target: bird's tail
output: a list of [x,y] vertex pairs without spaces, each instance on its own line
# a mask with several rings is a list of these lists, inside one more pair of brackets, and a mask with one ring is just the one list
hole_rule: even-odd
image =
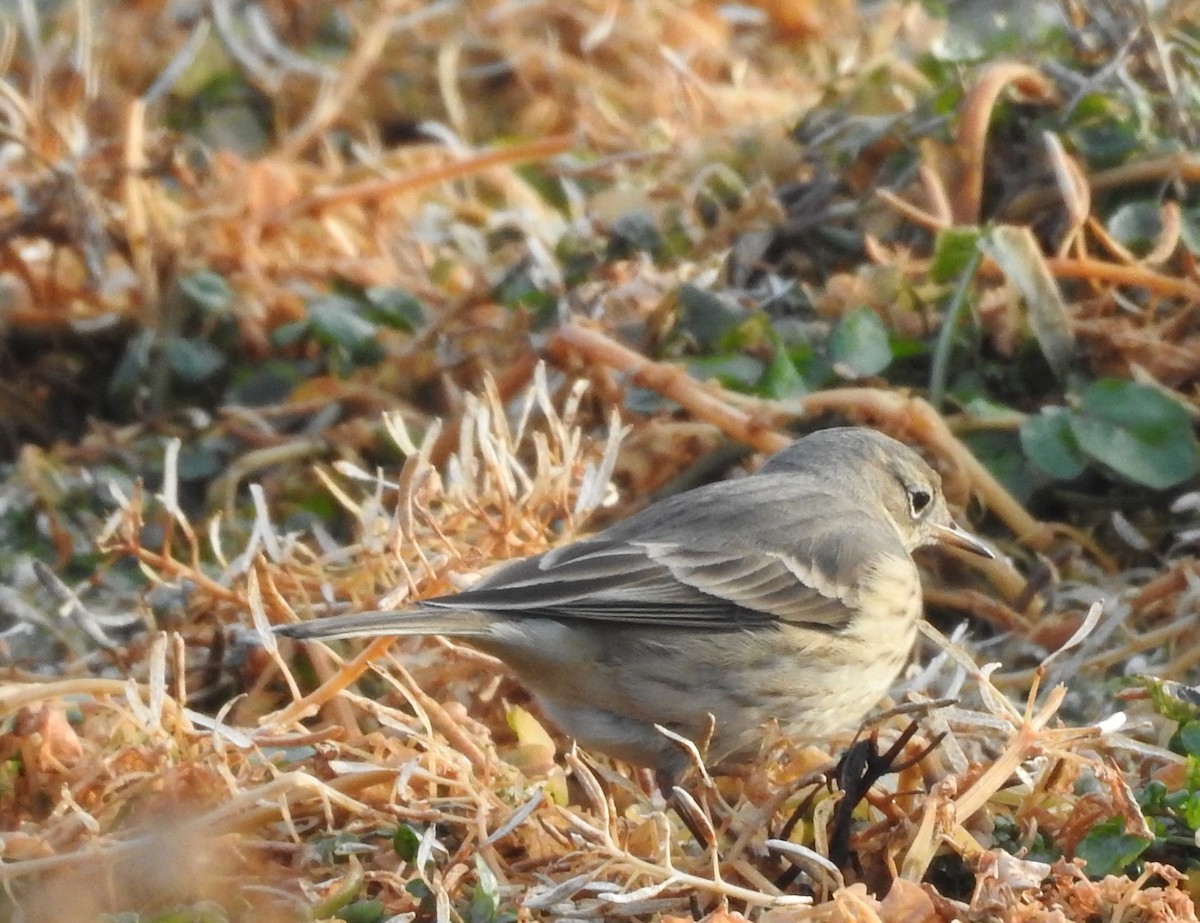
[[360,637],[437,635],[460,638],[483,637],[490,634],[485,616],[469,610],[445,610],[420,607],[406,610],[375,611],[277,626],[273,630],[278,635],[300,640],[319,639],[327,640]]

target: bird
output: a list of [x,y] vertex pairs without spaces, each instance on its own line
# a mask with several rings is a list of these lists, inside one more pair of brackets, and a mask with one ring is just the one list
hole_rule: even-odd
[[707,484],[659,500],[594,535],[503,565],[461,592],[424,600],[407,609],[351,614],[276,626],[276,633],[296,640],[441,634],[501,659],[536,699],[550,722],[585,748],[652,770],[662,786],[670,786],[696,761],[674,736],[707,743],[703,762],[715,768],[746,760],[759,750],[770,721],[790,737],[819,742],[861,721],[889,690],[911,654],[923,608],[920,577],[911,552],[938,542],[991,558],[991,548],[952,520],[937,472],[912,448],[871,428],[850,426],[818,430],[789,443],[749,476]]

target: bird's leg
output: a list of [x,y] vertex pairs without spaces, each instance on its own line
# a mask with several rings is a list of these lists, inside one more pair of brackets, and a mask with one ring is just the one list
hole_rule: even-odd
[[[851,825],[855,808],[867,795],[876,782],[888,774],[904,771],[919,763],[939,745],[946,734],[940,734],[917,754],[903,761],[897,762],[905,747],[919,729],[917,722],[912,722],[901,733],[893,745],[884,753],[879,753],[877,732],[868,738],[855,740],[842,756],[830,773],[830,784],[835,778],[843,796],[834,811],[829,837],[829,860],[839,868],[844,868],[853,856],[850,847]],[[788,839],[795,826],[811,804],[815,791],[793,812],[778,838]],[[776,879],[775,885],[785,891],[796,879],[803,869],[794,865]]]
[[[829,837],[829,860],[840,869],[844,867],[851,856],[850,845],[851,824],[854,810],[872,786],[885,772],[876,762],[879,758],[877,747],[877,732],[873,732],[869,738],[856,740],[844,753],[833,772],[843,796],[834,809]],[[905,743],[910,732],[907,728],[899,740]],[[915,724],[909,727],[915,732]]]
[[829,841],[829,859],[841,869],[851,857],[850,834],[853,811],[880,779],[889,774],[901,772],[919,763],[940,744],[945,734],[939,734],[918,754],[901,762],[897,762],[905,747],[920,727],[916,721],[909,724],[885,753],[879,753],[877,731],[866,740],[858,741],[849,748],[835,770],[839,785],[843,792],[842,800],[835,809]]

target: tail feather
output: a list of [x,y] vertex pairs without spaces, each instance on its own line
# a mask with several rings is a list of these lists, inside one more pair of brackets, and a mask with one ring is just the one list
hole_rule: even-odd
[[434,610],[416,608],[407,610],[376,611],[278,626],[274,627],[274,634],[300,640],[320,639],[325,640],[360,637],[437,635],[462,638],[487,636],[490,632],[486,618],[469,610]]

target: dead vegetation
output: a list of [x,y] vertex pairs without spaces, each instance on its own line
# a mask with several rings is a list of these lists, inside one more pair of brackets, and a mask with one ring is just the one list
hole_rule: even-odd
[[[615,4],[346,2],[341,4],[36,5],[0,20],[0,418],[11,466],[0,494],[6,532],[0,608],[14,619],[0,700],[5,919],[395,919],[1028,920],[1193,920],[1200,804],[1196,579],[1197,251],[1194,3],[1145,11],[1063,3],[1061,41],[1043,61],[995,50],[966,62],[938,51],[947,26],[915,4]],[[1006,553],[992,568],[929,560],[930,626],[918,660],[873,730],[883,751],[919,722],[889,773],[839,822],[847,784],[831,760],[852,737],[818,747],[765,735],[763,759],[742,777],[691,781],[720,847],[704,852],[637,773],[572,749],[543,728],[526,696],[489,657],[440,641],[301,649],[276,645],[268,625],[433,595],[501,560],[538,551],[691,481],[732,474],[744,455],[778,449],[792,432],[833,418],[874,425],[921,448],[944,472],[951,497]],[[836,838],[849,837],[851,862],[831,863]],[[1117,679],[1152,674],[1118,694]]]

